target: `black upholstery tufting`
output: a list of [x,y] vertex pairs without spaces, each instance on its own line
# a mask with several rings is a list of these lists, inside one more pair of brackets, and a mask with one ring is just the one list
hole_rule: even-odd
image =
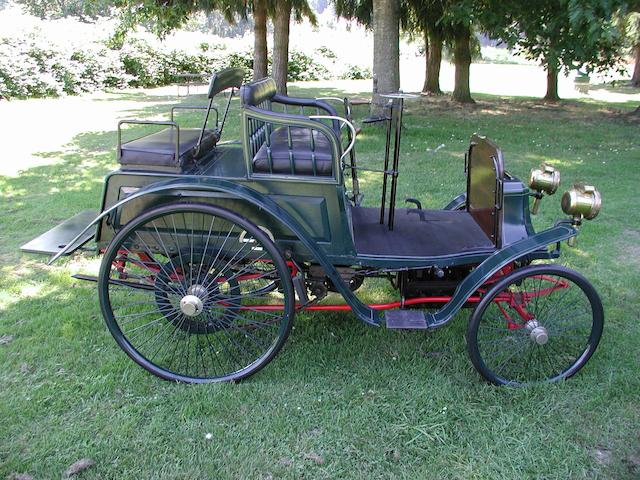
[[[146,167],[164,167],[168,170],[181,168],[192,164],[195,157],[198,140],[201,129],[180,129],[179,146],[178,150],[179,158],[175,161],[176,148],[175,143],[177,130],[173,128],[168,128],[160,131],[126,143],[121,144],[120,163],[123,169],[138,169]],[[219,139],[219,133],[215,130],[206,130],[200,148],[200,152],[205,152],[211,149]]]
[[[291,159],[294,163],[294,173],[300,175],[314,175],[313,162],[315,157],[316,170],[315,174],[319,176],[332,176],[332,170],[333,158],[331,145],[326,136],[318,131],[313,131],[307,128],[290,127],[291,147],[290,149],[287,127],[279,127],[274,130],[270,136],[270,147],[265,143],[260,147],[253,160],[253,168],[256,173],[292,174]],[[270,149],[272,165],[270,169],[268,150]],[[313,150],[310,137],[313,132]]]
[[[320,130],[326,127],[318,122],[318,127],[296,125],[296,119],[309,123],[310,118],[302,113],[304,108],[311,108],[314,115],[320,114],[336,116],[335,109],[325,102],[312,98],[298,98],[277,94],[275,81],[271,78],[266,78],[241,86],[240,97],[247,119],[244,134],[248,140],[249,155],[252,160],[253,171],[257,173],[268,173],[289,175],[334,176],[335,144],[340,151],[340,130],[338,121],[332,121],[331,126],[332,131],[327,133]],[[285,112],[273,112],[272,104],[281,104],[285,106]],[[287,104],[300,110],[301,114],[291,114],[286,111]],[[267,131],[271,133],[267,139]],[[330,133],[331,139],[326,137]],[[260,116],[253,117],[254,113]]]

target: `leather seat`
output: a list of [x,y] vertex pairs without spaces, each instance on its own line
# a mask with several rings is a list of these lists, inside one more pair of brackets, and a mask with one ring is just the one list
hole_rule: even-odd
[[[170,169],[187,166],[193,163],[196,155],[196,148],[201,130],[194,128],[180,130],[178,153],[179,157],[177,163],[175,158],[176,150],[176,128],[167,128],[155,133],[121,144],[120,162],[123,169],[132,168],[139,168],[147,166],[160,167],[166,167]],[[204,134],[200,148],[200,152],[205,152],[211,149],[219,139],[219,131],[207,129]]]
[[[253,171],[257,173],[269,173],[290,175],[333,176],[333,154],[332,145],[325,135],[319,131],[306,127],[294,127],[278,126],[278,113],[271,111],[271,102],[302,106],[309,106],[318,104],[325,109],[329,109],[329,114],[336,115],[331,107],[314,99],[298,99],[277,94],[275,81],[268,77],[242,86],[240,90],[240,97],[244,108],[254,108],[264,112],[273,113],[275,119],[271,123],[273,130],[269,138],[269,146],[265,140],[253,157]],[[249,136],[262,135],[257,130],[265,127],[265,122],[260,120],[254,124],[254,130],[244,133]]]
[[[272,166],[270,170],[266,142],[260,147],[253,160],[253,172],[260,173],[294,174],[301,175],[313,175],[313,160],[315,157],[316,169],[315,174],[319,176],[331,176],[333,159],[331,145],[327,138],[320,132],[306,128],[290,127],[291,149],[289,145],[289,134],[286,127],[279,127],[274,130],[270,136],[270,142]],[[293,160],[295,170],[292,173],[290,153]],[[313,148],[312,150],[311,137],[313,132]]]

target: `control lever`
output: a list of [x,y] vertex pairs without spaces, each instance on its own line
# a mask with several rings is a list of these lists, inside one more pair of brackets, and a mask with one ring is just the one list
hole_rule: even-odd
[[420,201],[414,198],[406,198],[405,201],[405,203],[411,203],[416,205],[416,207],[418,210],[422,210],[422,206]]

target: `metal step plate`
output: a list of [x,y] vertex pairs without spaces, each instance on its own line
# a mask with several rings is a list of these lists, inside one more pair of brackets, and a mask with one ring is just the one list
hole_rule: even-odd
[[[99,211],[91,209],[83,211],[72,217],[20,247],[21,251],[31,253],[52,255],[56,254],[61,250],[92,221],[97,217]],[[95,227],[88,230],[75,244],[76,249],[88,242],[95,234]],[[68,255],[72,253],[74,249],[72,249],[66,254]]]
[[424,314],[421,310],[390,310],[385,312],[385,319],[387,328],[394,329],[428,329],[428,326],[426,318]]

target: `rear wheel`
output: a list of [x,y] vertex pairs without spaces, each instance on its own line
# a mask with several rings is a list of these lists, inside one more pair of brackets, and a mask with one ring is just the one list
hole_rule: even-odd
[[495,284],[483,297],[471,316],[467,333],[468,350],[472,363],[481,375],[490,382],[499,385],[525,385],[544,382],[552,382],[571,377],[581,369],[595,351],[602,333],[604,320],[603,308],[599,297],[593,286],[580,274],[572,270],[557,265],[535,265],[516,270]]
[[[99,276],[99,296],[102,311],[108,327],[120,347],[137,363],[150,372],[164,379],[194,383],[239,380],[257,372],[276,355],[286,340],[293,321],[295,301],[289,268],[275,244],[262,230],[241,216],[222,208],[201,204],[178,203],[162,206],[146,212],[131,221],[118,232],[105,252]],[[270,288],[275,282],[279,289]]]

